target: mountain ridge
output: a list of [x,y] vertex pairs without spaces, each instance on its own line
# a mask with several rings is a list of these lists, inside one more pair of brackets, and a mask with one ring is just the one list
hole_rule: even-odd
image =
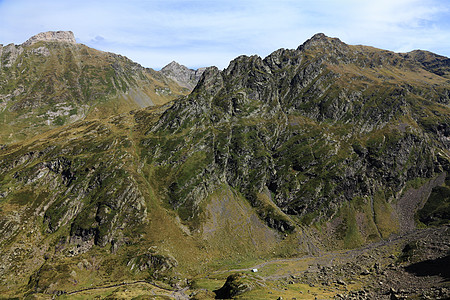
[[[338,74],[334,66],[341,64],[345,66],[349,61],[354,60],[354,53],[339,60],[334,56],[328,61],[329,47],[335,45],[342,54],[360,46],[348,46],[336,39],[331,40],[323,35],[318,35],[295,50],[278,50],[264,59],[257,56],[241,56],[233,60],[223,72],[216,68],[208,69],[193,92],[184,102],[180,101],[164,114],[156,126],[154,131],[165,130],[174,133],[180,132],[196,124],[201,124],[203,130],[208,123],[212,127],[238,124],[240,119],[272,119],[282,131],[287,130],[290,124],[294,124],[295,114],[305,117],[320,126],[328,124],[345,128],[348,124],[352,124],[362,133],[376,132],[403,115],[412,118],[406,122],[411,125],[411,136],[406,135],[408,147],[415,147],[421,144],[420,132],[414,133],[417,126],[427,126],[430,115],[423,118],[423,111],[415,108],[417,101],[422,101],[423,92],[422,88],[431,88],[426,96],[435,101],[436,114],[429,112],[441,123],[430,132],[440,144],[444,160],[449,158],[448,148],[449,120],[448,112],[443,114],[436,111],[448,111],[448,80],[438,77],[433,74],[416,72],[420,65],[407,61],[400,65],[395,53],[382,50],[373,57],[363,56],[361,60],[355,60],[359,72],[366,72],[366,76],[361,76],[362,80],[349,84],[345,77],[354,76],[355,70],[343,68]],[[247,190],[254,186],[261,192],[264,185],[277,187],[281,184],[277,179],[264,183],[258,179],[247,178],[243,179]],[[382,61],[401,68],[395,76],[380,76],[374,72]],[[361,84],[375,87],[365,92],[342,92],[335,94],[334,90],[353,87],[359,89]],[[309,51],[318,45],[325,45],[320,55],[309,56]],[[335,178],[350,185],[363,179],[346,179],[337,174]],[[412,80],[420,87],[418,91],[411,90],[405,83]],[[438,89],[432,85],[430,78],[444,84],[444,88]],[[233,166],[242,174],[246,174],[247,163],[241,166]],[[369,166],[381,158],[366,157],[361,153],[363,159],[368,159]],[[278,201],[282,203],[291,197],[286,191]],[[293,164],[294,171],[303,173],[306,168]],[[419,172],[432,173],[433,166],[429,166]],[[383,98],[372,99],[374,93],[384,93]],[[413,178],[401,176],[400,182],[405,182]],[[265,141],[278,139],[266,134]],[[352,146],[349,151],[353,153],[358,146]],[[182,188],[177,192],[185,195],[186,191]],[[317,164],[317,159],[313,157],[310,163]],[[245,149],[254,155],[254,149],[250,148]],[[232,179],[232,186],[241,185]],[[390,103],[383,103],[381,99],[389,99]],[[375,147],[372,155],[379,156]],[[283,207],[288,210],[297,211],[292,207]],[[400,191],[395,189],[391,193],[395,195]],[[295,73],[290,73],[286,68],[291,68]],[[383,172],[392,173],[387,167]],[[360,144],[359,137],[353,143]],[[241,141],[241,147],[249,142]],[[240,130],[249,131],[241,125]],[[312,206],[310,213],[318,207]],[[303,65],[305,69],[295,69]],[[380,142],[374,139],[375,146]],[[236,173],[230,176],[235,179]],[[270,149],[262,148],[270,153]],[[342,191],[349,190],[346,186]],[[266,173],[274,172],[269,169]],[[307,93],[298,93],[303,90]],[[309,197],[314,198],[313,193]]]
[[88,117],[94,117],[99,114],[126,111],[150,105],[163,104],[190,91],[162,74],[151,69],[145,68],[121,55],[99,51],[77,43],[72,32],[56,31],[37,34],[21,45],[10,44],[0,48],[0,105],[4,130],[0,136],[0,142],[4,143],[23,139],[38,132]]
[[[448,196],[450,189],[450,112],[448,97],[449,84],[445,71],[446,59],[433,60],[433,55],[417,59],[370,47],[348,45],[324,35],[317,35],[296,49],[278,49],[264,59],[258,56],[238,56],[222,71],[215,67],[207,68],[190,94],[165,104],[82,120],[0,148],[0,267],[1,293],[8,296],[38,295],[45,296],[74,292],[94,286],[101,287],[112,282],[145,281],[181,291],[186,288],[195,293],[217,290],[216,275],[222,280],[233,270],[243,270],[254,261],[276,262],[275,271],[264,270],[265,262],[260,264],[265,281],[254,277],[232,276],[227,286],[233,287],[232,281],[243,278],[247,295],[253,295],[251,290],[261,291],[256,298],[292,289],[292,296],[299,296],[298,287],[306,294],[309,288],[329,298],[365,287],[374,298],[398,293],[379,283],[389,281],[390,272],[401,274],[405,261],[423,262],[428,259],[445,259],[448,221]],[[374,258],[359,256],[356,265],[341,266],[335,251],[326,265],[321,265],[327,251],[357,248],[364,245]],[[443,239],[430,246],[421,236],[432,230]],[[438,289],[438,276],[420,281],[422,285]],[[400,288],[418,277],[408,277],[397,284]],[[430,70],[444,70],[442,76],[424,69],[424,62]],[[284,269],[288,282],[278,281]],[[417,227],[438,226],[421,232]],[[269,289],[272,280],[278,289]],[[440,290],[445,298],[449,291]],[[362,249],[345,252],[350,255]]]
[[180,85],[189,89],[192,90],[195,86],[206,68],[200,68],[196,70],[190,69],[185,66],[178,63],[174,61],[163,67],[160,71],[161,73],[174,80]]

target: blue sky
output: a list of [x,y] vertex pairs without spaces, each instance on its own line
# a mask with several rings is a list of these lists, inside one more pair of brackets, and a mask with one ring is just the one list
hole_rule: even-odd
[[450,58],[450,0],[308,0],[210,0],[146,0],[110,1],[20,0],[0,0],[0,44],[20,44],[39,32],[54,30],[72,30],[78,41],[91,47],[124,55],[146,67],[159,69],[173,60],[192,68],[215,65],[222,69],[235,57],[242,54],[250,55],[257,54],[263,57],[280,48],[295,48],[316,33],[322,32],[331,37],[337,37],[349,44],[362,44],[404,53],[416,49],[428,50]]

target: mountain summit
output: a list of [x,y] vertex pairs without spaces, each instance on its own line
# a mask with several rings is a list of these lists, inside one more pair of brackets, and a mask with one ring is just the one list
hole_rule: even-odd
[[173,61],[161,69],[161,73],[177,82],[181,86],[185,87],[191,91],[195,86],[206,68],[200,68],[196,70],[190,69],[185,66]]
[[47,42],[63,42],[72,44],[76,44],[76,40],[74,35],[72,31],[50,31],[46,32],[43,32],[36,35],[27,40],[26,42],[21,45],[26,46],[30,46],[40,41]]

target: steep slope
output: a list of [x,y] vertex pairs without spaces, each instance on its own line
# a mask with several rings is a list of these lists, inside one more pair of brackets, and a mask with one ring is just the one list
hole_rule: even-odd
[[298,251],[307,252],[308,242],[296,243],[292,246],[277,232],[266,226],[259,218],[247,201],[236,191],[226,186],[217,189],[202,201],[205,206],[201,222],[195,228],[182,220],[158,195],[142,156],[146,150],[140,146],[143,132],[157,120],[166,107],[152,107],[144,110],[100,120],[81,121],[46,133],[24,142],[4,147],[0,155],[0,271],[0,294],[12,296],[26,293],[57,293],[85,288],[95,285],[128,280],[163,280],[168,284],[187,285],[183,279],[202,272],[207,268],[231,260],[235,257],[253,259],[261,255],[284,252],[286,247],[294,247]]
[[0,119],[2,130],[0,134],[0,143],[7,143],[24,139],[37,133],[93,115],[113,113],[164,103],[189,92],[160,73],[150,69],[146,69],[123,56],[99,51],[77,43],[72,32],[58,32],[39,33],[21,45],[10,44],[4,47],[0,45]]
[[320,34],[293,50],[280,49],[265,58],[241,56],[232,61],[227,69],[207,68],[191,94],[163,106],[156,106],[108,117],[100,117],[76,122],[0,149],[0,293],[10,297],[36,293],[57,294],[133,280],[160,281],[158,287],[180,289],[192,282],[187,279],[219,269],[238,269],[250,262],[288,256],[313,255],[328,249],[352,248],[414,230],[417,222],[437,225],[448,224],[448,193],[450,165],[450,114],[446,60],[430,54],[425,59],[409,53],[400,54],[363,46],[352,46]]
[[[290,231],[296,221],[305,224],[336,220],[331,230],[349,246],[354,246],[398,231],[398,215],[393,206],[412,181],[431,179],[449,171],[450,143],[449,82],[447,78],[428,72],[421,63],[404,55],[362,46],[350,46],[319,33],[295,50],[278,50],[264,59],[256,56],[236,58],[223,73],[214,68],[208,69],[191,95],[168,110],[149,132],[148,149],[160,149],[148,161],[165,175],[156,177],[170,188],[165,194],[175,208],[183,212],[188,211],[187,218],[197,213],[199,200],[219,185],[226,184],[240,191],[257,209],[261,217],[272,227],[282,231]],[[268,202],[281,209],[282,213],[268,212],[264,194],[270,195]],[[184,172],[195,154],[196,167]],[[172,164],[161,166],[167,159]]]

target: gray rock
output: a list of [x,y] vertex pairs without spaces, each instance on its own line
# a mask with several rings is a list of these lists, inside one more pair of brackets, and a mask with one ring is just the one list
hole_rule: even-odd
[[337,283],[341,285],[346,285],[346,283],[342,280],[337,280]]
[[49,31],[47,32],[43,32],[36,35],[27,40],[26,42],[21,45],[24,46],[30,46],[36,43],[41,41],[50,42],[63,42],[67,43],[76,44],[76,40],[74,35],[72,31]]
[[160,72],[164,75],[177,82],[180,86],[185,87],[191,90],[195,87],[201,76],[206,69],[207,68],[200,68],[196,70],[190,69],[185,66],[178,63],[174,61],[162,68]]
[[363,270],[365,271],[361,272],[361,275],[368,275],[371,273],[367,270]]

